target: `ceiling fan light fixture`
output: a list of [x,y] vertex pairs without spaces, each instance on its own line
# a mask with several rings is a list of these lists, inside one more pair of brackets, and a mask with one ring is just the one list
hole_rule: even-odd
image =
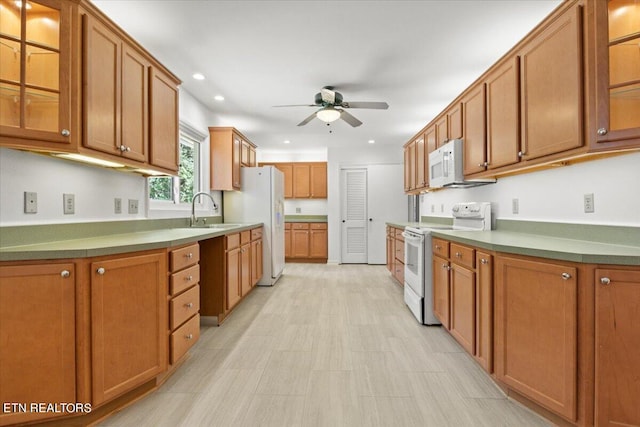
[[341,112],[337,110],[332,107],[326,107],[316,112],[316,117],[323,122],[330,123],[340,118]]

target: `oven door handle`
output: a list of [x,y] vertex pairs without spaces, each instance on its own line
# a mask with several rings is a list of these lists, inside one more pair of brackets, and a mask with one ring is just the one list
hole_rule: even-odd
[[406,240],[410,240],[418,242],[422,242],[424,240],[424,236],[422,235],[416,236],[418,235],[413,234],[409,234],[405,232],[402,232],[401,234]]

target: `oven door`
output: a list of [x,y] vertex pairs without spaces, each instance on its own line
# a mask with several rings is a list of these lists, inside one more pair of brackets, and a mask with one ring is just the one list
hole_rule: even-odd
[[404,274],[405,286],[409,286],[418,297],[424,298],[424,235],[412,232],[405,229],[403,235],[405,242],[405,255],[404,259],[405,267]]

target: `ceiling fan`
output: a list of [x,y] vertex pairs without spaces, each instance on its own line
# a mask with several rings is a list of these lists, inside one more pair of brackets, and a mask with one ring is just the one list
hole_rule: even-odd
[[348,102],[343,100],[342,94],[334,90],[333,86],[325,86],[315,95],[314,104],[306,105],[279,105],[274,107],[321,107],[315,112],[298,124],[298,126],[304,126],[316,117],[327,124],[339,119],[343,120],[353,127],[359,126],[363,123],[344,109],[351,108],[374,109],[388,109],[389,105],[385,102]]

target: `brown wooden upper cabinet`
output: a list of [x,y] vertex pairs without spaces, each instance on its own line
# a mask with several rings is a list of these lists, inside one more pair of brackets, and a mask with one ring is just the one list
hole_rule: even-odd
[[[17,147],[43,147],[57,149],[69,145],[74,146],[80,139],[72,118],[78,107],[72,103],[72,96],[75,92],[73,79],[77,79],[73,66],[72,39],[72,21],[73,11],[71,2],[60,0],[43,0],[26,2],[5,2],[0,11],[0,21],[2,25],[0,40],[3,49],[0,55],[0,110],[0,145]],[[4,54],[12,50],[19,54]]]
[[211,184],[211,190],[241,190],[241,172],[240,168],[243,166],[255,166],[255,145],[237,130],[231,127],[209,127],[210,134]]
[[519,161],[520,141],[520,119],[519,115],[520,99],[520,89],[519,56],[508,59],[490,72],[484,80],[486,87],[486,160],[488,170],[514,164]]
[[610,142],[635,141],[636,146],[640,141],[640,58],[637,53],[640,42],[640,4],[626,0],[594,1],[596,60],[596,96],[595,109],[596,120],[589,133],[597,143]]
[[486,123],[485,88],[485,84],[480,84],[466,92],[461,102],[463,115],[462,126],[462,133],[464,136],[464,176],[478,172],[484,171],[488,164],[486,153],[486,131],[485,127]]
[[576,3],[570,9],[551,20],[533,39],[526,43],[519,52],[521,57],[522,125],[522,144],[521,157],[525,160],[532,159],[580,147],[584,144],[582,133],[583,126],[582,31],[582,7]]
[[285,180],[285,198],[312,199],[327,199],[327,162],[306,162],[278,163],[267,162],[269,163],[260,163],[261,166],[273,166],[283,172]]
[[21,55],[0,55],[0,104],[3,113],[0,119],[0,146],[53,153],[67,152],[115,162],[136,169],[150,169],[169,174],[178,173],[178,86],[181,82],[160,64],[138,44],[87,1],[39,0],[27,2],[15,2],[0,9],[3,30],[0,39],[2,44],[12,48]]

